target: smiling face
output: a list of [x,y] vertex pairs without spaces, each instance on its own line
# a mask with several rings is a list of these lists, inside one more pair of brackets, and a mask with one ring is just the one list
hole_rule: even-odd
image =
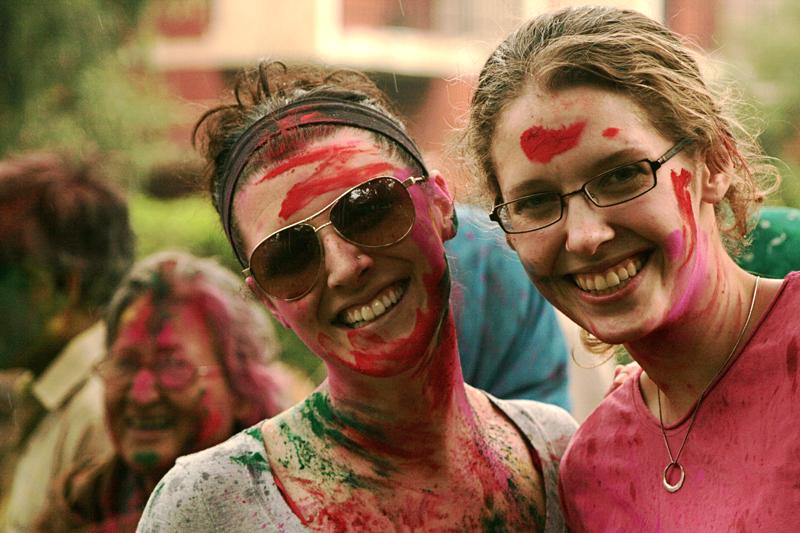
[[[409,234],[397,244],[378,248],[359,247],[340,237],[331,225],[317,232],[323,251],[323,264],[316,282],[309,293],[294,301],[283,301],[259,294],[276,317],[295,332],[307,346],[330,364],[343,366],[364,374],[384,376],[397,374],[414,366],[430,345],[446,311],[449,290],[442,236],[451,230],[449,215],[450,200],[441,177],[437,175],[428,184],[408,187],[416,212],[416,220]],[[365,133],[351,129],[340,129],[330,137],[313,142],[278,163],[259,170],[248,176],[234,199],[234,213],[245,244],[247,257],[265,236],[317,212],[350,188],[377,176],[392,176],[401,180],[413,175],[412,170],[393,159]],[[329,222],[329,210],[310,222],[316,227]],[[259,293],[251,278],[247,282]]]
[[[544,229],[507,237],[543,295],[576,322],[605,342],[620,343],[634,340],[665,325],[698,312],[699,306],[707,305],[709,264],[724,255],[716,230],[711,195],[702,183],[708,176],[707,167],[692,156],[691,147],[672,157],[657,173],[657,186],[642,196],[617,206],[597,208],[581,193],[567,198],[562,220]],[[505,109],[499,119],[491,153],[504,202],[537,192],[567,193],[579,189],[587,180],[609,169],[643,159],[657,160],[676,143],[654,129],[643,112],[630,98],[607,91],[584,86],[550,93],[531,87]]]
[[[148,294],[138,299],[125,310],[120,321],[118,335],[109,350],[109,359],[119,362],[120,367],[138,369],[129,385],[114,379],[106,380],[106,409],[108,424],[118,452],[135,471],[159,473],[171,467],[178,456],[212,446],[229,437],[234,428],[235,399],[225,380],[223,370],[214,354],[214,340],[198,307],[190,302],[161,307],[154,306]],[[162,368],[162,380],[170,384],[170,379],[183,375],[188,365],[205,368],[184,388],[159,386],[153,369]]]

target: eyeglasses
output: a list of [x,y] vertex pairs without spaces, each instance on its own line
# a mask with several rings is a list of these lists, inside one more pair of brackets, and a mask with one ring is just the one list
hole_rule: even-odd
[[[220,370],[218,366],[209,365],[205,366],[197,366],[182,358],[170,357],[162,357],[154,365],[146,366],[155,376],[158,384],[161,389],[169,391],[181,391],[194,384],[199,377],[213,375]],[[140,372],[143,367],[136,358],[121,356],[117,357],[111,357],[100,362],[95,368],[97,372],[107,387],[117,390],[128,388],[136,375]]]
[[[251,274],[259,287],[268,295],[282,300],[291,301],[305,296],[316,284],[323,262],[323,249],[317,233],[330,224],[340,237],[360,247],[373,248],[386,247],[400,242],[411,230],[415,221],[416,213],[413,201],[407,189],[414,184],[426,181],[427,177],[410,177],[403,181],[388,176],[373,178],[348,190],[313,215],[270,234],[258,244],[250,256],[248,268],[242,272],[247,276]],[[310,222],[330,209],[329,221],[316,227]]]
[[657,186],[657,170],[689,144],[690,139],[683,139],[655,161],[645,159],[614,168],[590,179],[580,189],[567,193],[546,192],[527,195],[495,206],[488,217],[499,224],[504,232],[511,234],[524,233],[539,230],[554,224],[562,219],[566,198],[581,193],[593,204],[598,207],[608,207],[627,202],[645,194]]

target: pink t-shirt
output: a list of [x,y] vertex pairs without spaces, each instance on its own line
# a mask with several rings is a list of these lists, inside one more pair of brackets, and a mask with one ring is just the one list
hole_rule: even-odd
[[[677,493],[668,493],[662,485],[662,473],[669,460],[657,418],[650,413],[641,395],[637,379],[629,379],[594,411],[578,430],[562,460],[560,468],[562,497],[567,523],[572,531],[668,532],[747,531],[781,532],[800,531],[800,394],[798,365],[800,357],[800,272],[792,273],[786,277],[780,292],[742,352],[705,398],[680,459],[685,469],[685,483]],[[677,452],[688,425],[688,416],[667,430],[673,454]]]

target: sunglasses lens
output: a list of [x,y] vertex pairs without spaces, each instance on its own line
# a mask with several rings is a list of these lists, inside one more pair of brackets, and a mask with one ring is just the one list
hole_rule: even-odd
[[292,299],[303,295],[315,282],[319,271],[321,255],[319,244],[313,228],[305,224],[287,228],[275,234],[263,242],[254,250],[250,259],[250,271],[259,286],[269,295],[282,299]]
[[415,219],[415,210],[412,199],[403,184],[394,178],[380,177],[369,181],[355,188],[337,202],[330,213],[331,221],[339,233],[348,240],[359,245],[374,247],[391,245],[405,237],[412,227]]

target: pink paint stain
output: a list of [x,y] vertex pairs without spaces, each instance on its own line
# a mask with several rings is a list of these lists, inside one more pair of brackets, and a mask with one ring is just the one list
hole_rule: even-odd
[[540,126],[534,126],[523,132],[520,138],[520,144],[528,159],[533,162],[548,163],[556,156],[566,152],[576,146],[586,125],[586,121],[580,121],[570,125],[555,129],[551,129]]
[[[699,292],[703,285],[702,273],[705,262],[704,246],[698,248],[698,232],[692,208],[692,201],[689,186],[693,175],[686,169],[682,169],[679,175],[673,169],[671,173],[671,180],[676,198],[683,218],[688,226],[688,232],[686,226],[680,230],[681,234],[682,247],[688,247],[683,260],[678,269],[683,271],[689,266],[689,272],[684,275],[684,285],[680,291],[680,295],[677,301],[668,314],[667,320],[671,322],[684,314],[689,307],[690,303]],[[670,252],[668,243],[667,254]],[[691,265],[687,265],[691,259]]]
[[145,368],[138,371],[133,380],[131,387],[131,398],[138,403],[143,404],[150,403],[153,399],[158,397],[158,392],[156,389],[156,379],[154,373],[148,369]]
[[319,196],[336,189],[344,187],[357,185],[369,179],[382,175],[390,175],[395,168],[392,164],[384,162],[367,165],[356,169],[347,169],[343,171],[329,174],[325,170],[315,174],[309,179],[295,185],[290,189],[281,205],[279,217],[285,220]]
[[608,127],[610,128],[607,128],[602,132],[602,136],[606,138],[613,138],[617,136],[620,130],[619,128],[612,127]]

